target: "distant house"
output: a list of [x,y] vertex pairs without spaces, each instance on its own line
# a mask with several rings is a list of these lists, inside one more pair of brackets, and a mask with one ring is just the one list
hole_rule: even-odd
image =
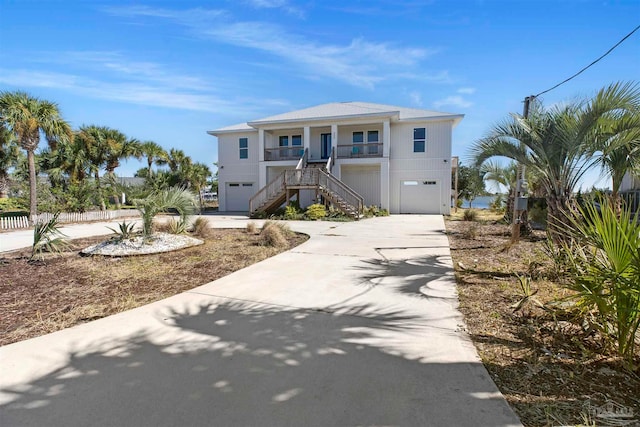
[[635,212],[640,210],[640,176],[637,176],[630,173],[627,173],[624,177],[621,184],[620,191],[621,196],[625,199],[631,210]]
[[272,211],[289,200],[297,199],[303,207],[315,202],[327,203],[355,216],[362,205],[375,205],[395,213],[425,213],[448,214],[450,210],[451,190],[451,156],[452,130],[462,119],[464,115],[360,102],[346,102],[325,104],[218,129],[207,132],[218,139],[219,211]]

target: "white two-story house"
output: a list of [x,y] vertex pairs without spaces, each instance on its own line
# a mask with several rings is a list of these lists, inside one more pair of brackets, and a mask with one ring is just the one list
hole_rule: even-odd
[[452,129],[462,120],[463,115],[361,102],[343,102],[326,104],[260,119],[207,132],[218,138],[219,211],[250,211],[275,209],[290,200],[297,198],[302,207],[315,202],[331,204],[340,208],[376,205],[393,213],[425,213],[446,214],[450,213],[451,193],[451,159]]

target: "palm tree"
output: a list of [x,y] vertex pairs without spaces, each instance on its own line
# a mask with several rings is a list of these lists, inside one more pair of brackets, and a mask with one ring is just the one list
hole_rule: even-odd
[[[604,174],[612,179],[612,197],[614,205],[619,212],[620,206],[619,190],[626,173],[640,170],[640,85],[631,83],[615,83],[599,91],[594,98],[587,103],[583,113],[586,128],[585,133],[585,141],[590,154],[594,155]],[[588,128],[589,123],[596,121],[596,127]]]
[[197,192],[199,199],[201,210],[203,206],[202,190],[207,184],[208,179],[211,175],[211,171],[206,164],[197,162],[198,163],[193,164],[189,169],[188,181],[193,190]]
[[68,123],[62,118],[57,104],[31,96],[24,92],[19,91],[15,92],[0,92],[0,120],[15,136],[18,143],[27,153],[29,173],[30,199],[30,217],[33,219],[37,213],[36,175],[35,160],[35,150],[39,147],[41,133],[44,134],[46,140],[51,148],[55,148],[56,143],[72,137],[71,129]]
[[13,167],[17,165],[19,154],[19,148],[15,141],[14,136],[8,129],[0,124],[0,198],[7,198],[8,194],[10,177],[9,176],[9,170]]
[[506,157],[520,163],[538,175],[546,193],[548,209],[548,223],[561,220],[575,187],[592,163],[583,144],[583,131],[587,121],[579,121],[580,108],[578,104],[572,104],[545,109],[540,103],[533,101],[527,118],[514,114],[508,119],[494,126],[487,136],[476,142],[471,150],[477,165],[481,165],[487,160],[494,157]]
[[147,175],[150,179],[153,175],[152,165],[154,164],[159,165],[166,164],[168,157],[168,153],[158,144],[152,141],[146,141],[141,144],[141,152],[144,157],[146,157],[148,165],[148,171]]

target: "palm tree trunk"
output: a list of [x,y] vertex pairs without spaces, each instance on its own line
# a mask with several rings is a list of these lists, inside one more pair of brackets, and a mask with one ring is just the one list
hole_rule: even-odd
[[101,211],[105,211],[106,207],[100,183],[99,171],[96,170],[94,176],[95,181],[96,185],[96,190],[100,203],[100,207]]
[[114,198],[117,210],[118,208],[119,210],[121,206],[120,202],[120,198],[116,190],[116,180],[114,172],[114,170],[109,170],[107,171],[111,185],[112,190],[112,194]]
[[30,189],[29,193],[30,197],[30,220],[34,223],[37,213],[37,178],[35,164],[35,155],[34,150],[27,150],[27,155],[29,175],[29,181]]

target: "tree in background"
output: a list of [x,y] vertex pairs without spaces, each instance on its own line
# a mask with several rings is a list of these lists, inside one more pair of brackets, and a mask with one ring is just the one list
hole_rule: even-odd
[[167,163],[168,157],[168,153],[158,144],[152,141],[146,141],[141,144],[140,152],[142,156],[146,158],[148,164],[146,177],[153,177],[153,170],[152,168],[153,164],[159,165],[163,165]]
[[482,177],[481,170],[477,167],[470,167],[460,164],[458,172],[458,200],[466,199],[469,203],[469,208],[472,208],[472,201],[477,197],[485,193],[485,183]]
[[2,126],[10,130],[14,135],[19,146],[27,152],[27,158],[29,173],[29,197],[30,217],[34,218],[37,213],[37,194],[36,190],[37,180],[35,162],[35,152],[39,145],[41,132],[51,148],[55,148],[57,142],[72,139],[72,132],[68,123],[62,118],[57,104],[31,96],[24,92],[0,92],[0,119]]
[[15,140],[14,136],[10,130],[0,124],[0,198],[7,198],[8,196],[10,179],[9,171],[17,165],[19,156],[19,148]]

